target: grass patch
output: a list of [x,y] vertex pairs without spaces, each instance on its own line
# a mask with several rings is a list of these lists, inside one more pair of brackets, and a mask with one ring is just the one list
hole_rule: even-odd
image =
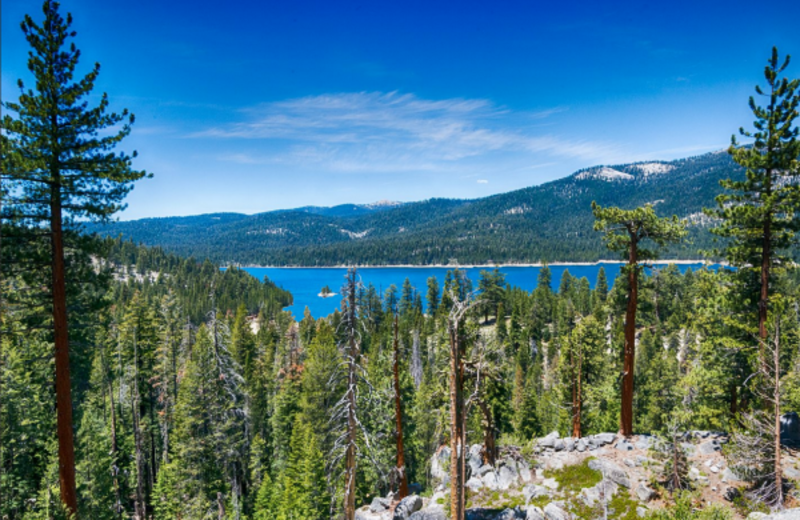
[[602,480],[602,474],[588,467],[589,461],[594,459],[590,458],[579,464],[570,466],[566,466],[558,470],[549,470],[545,471],[545,477],[550,478],[554,478],[559,485],[559,490],[565,493],[572,494],[579,493],[581,489],[593,487]]

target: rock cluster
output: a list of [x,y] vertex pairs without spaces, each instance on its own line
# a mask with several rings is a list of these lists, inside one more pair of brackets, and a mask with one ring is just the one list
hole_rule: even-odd
[[[481,445],[470,446],[466,454],[467,472],[465,486],[469,491],[471,505],[465,517],[470,520],[570,520],[577,504],[594,508],[611,501],[613,497],[626,494],[639,517],[645,517],[650,507],[659,507],[660,502],[652,484],[656,461],[651,459],[661,446],[654,437],[645,435],[623,438],[614,433],[602,433],[578,439],[568,437],[563,438],[555,431],[533,443],[532,457],[526,461],[516,449],[503,450],[494,465],[485,464]],[[682,434],[679,440],[688,457],[689,477],[696,489],[702,490],[704,499],[714,502],[733,501],[739,494],[740,479],[726,463],[722,449],[727,440],[726,434],[704,431],[693,431]],[[388,498],[378,498],[357,512],[358,520],[445,520],[445,505],[449,500],[450,447],[442,447],[432,457],[430,467],[434,492],[431,498],[422,498],[414,494],[397,504]],[[599,482],[584,488],[561,489],[559,481],[547,472],[582,463],[599,473]],[[792,456],[785,457],[784,469],[787,478],[800,481],[800,462]],[[800,512],[796,511],[791,515],[762,517],[769,519],[800,519]],[[787,435],[791,432],[792,424],[787,424]]]

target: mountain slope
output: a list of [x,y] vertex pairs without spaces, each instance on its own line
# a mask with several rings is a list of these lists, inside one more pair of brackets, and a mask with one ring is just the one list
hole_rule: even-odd
[[343,205],[332,208],[311,207],[270,212],[249,216],[230,213],[121,222],[89,230],[111,235],[121,234],[138,242],[160,246],[180,254],[207,257],[215,261],[259,265],[420,264],[562,261],[592,261],[611,256],[592,227],[591,201],[629,208],[652,202],[660,215],[675,215],[690,219],[692,242],[668,252],[666,256],[696,258],[699,246],[709,246],[709,234],[700,215],[703,207],[714,206],[714,198],[720,191],[719,180],[727,177],[740,178],[743,174],[726,153],[717,152],[668,162],[651,162],[592,167],[550,183],[474,200],[434,199],[412,203],[369,206]]

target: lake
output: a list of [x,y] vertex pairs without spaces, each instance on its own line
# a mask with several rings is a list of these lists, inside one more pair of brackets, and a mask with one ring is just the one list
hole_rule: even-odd
[[[298,319],[302,317],[307,306],[315,318],[330,315],[341,303],[341,297],[337,294],[344,282],[347,268],[283,268],[245,267],[244,270],[261,280],[266,276],[278,285],[292,292],[295,304],[285,309],[292,312]],[[452,268],[438,267],[367,267],[357,269],[363,285],[373,284],[381,295],[393,283],[400,291],[406,277],[421,294],[424,304],[427,291],[427,279],[432,276],[438,277],[440,292],[444,285],[445,273]],[[578,278],[586,277],[594,289],[599,268],[604,267],[610,287],[618,274],[622,265],[617,263],[600,263],[587,265],[551,265],[552,279],[552,288],[557,291],[564,271],[568,270],[570,274]],[[506,283],[528,291],[535,289],[541,266],[506,266],[499,269],[505,274]],[[464,268],[476,289],[481,271],[493,269],[488,267]],[[325,285],[338,295],[328,298],[324,298],[317,296]],[[689,264],[678,264],[679,269],[684,273],[689,267],[695,270],[703,266],[700,262]],[[664,267],[669,264],[656,264],[656,267]]]

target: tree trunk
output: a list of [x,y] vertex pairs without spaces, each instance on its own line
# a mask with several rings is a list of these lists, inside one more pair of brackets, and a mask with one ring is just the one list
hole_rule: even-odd
[[138,350],[136,334],[136,330],[134,327],[134,336],[133,340],[134,348],[134,393],[132,401],[132,416],[135,447],[136,481],[135,510],[135,515],[137,520],[146,520],[146,506],[144,496],[144,466],[142,440],[142,436],[140,427],[139,404],[140,398],[138,380],[139,376],[138,369]]
[[483,460],[484,463],[492,466],[496,463],[497,451],[495,439],[495,425],[491,408],[487,404],[484,399],[480,399],[478,403],[483,416],[484,449]]
[[399,484],[397,499],[401,499],[407,496],[409,492],[408,487],[408,483],[405,469],[404,450],[403,428],[402,419],[402,407],[399,374],[399,342],[398,317],[395,313],[394,322],[394,345],[393,370],[395,397],[396,435],[396,467],[398,472]]
[[347,444],[345,458],[345,489],[344,504],[345,520],[355,520],[355,498],[356,454],[357,429],[356,412],[356,396],[355,392],[357,381],[356,365],[358,350],[356,338],[356,304],[355,275],[348,279],[348,313],[347,317],[349,330],[348,367],[347,409]]
[[781,440],[780,441],[781,423],[780,400],[781,394],[780,375],[780,328],[776,324],[773,354],[774,375],[773,386],[774,426],[774,456],[776,501],[778,506],[782,507],[784,501],[783,490]]
[[[581,386],[582,380],[582,348],[580,345],[574,346],[578,348],[578,356],[577,369],[573,386],[572,420],[572,436],[578,439],[582,437],[581,422],[582,396],[581,394],[582,390]],[[572,358],[572,350],[570,355]]]
[[633,404],[634,382],[635,342],[636,320],[636,311],[638,299],[638,246],[636,236],[631,234],[631,240],[628,266],[629,270],[628,275],[629,290],[626,315],[623,370],[621,400],[620,425],[620,434],[627,437],[633,435]]
[[464,436],[464,431],[463,375],[464,369],[461,357],[461,350],[458,327],[458,323],[449,323],[450,349],[450,405],[451,427],[451,520],[463,520],[465,516],[464,483],[464,449],[462,449]]
[[75,478],[74,439],[72,413],[68,325],[66,295],[65,268],[62,219],[60,176],[59,171],[55,168],[50,200],[51,222],[52,286],[55,357],[55,380],[57,419],[57,428],[59,459],[59,475],[61,500],[71,514],[77,515],[77,498]]
[[771,218],[769,215],[764,223],[763,232],[762,257],[760,279],[760,297],[758,305],[758,309],[759,315],[758,319],[759,327],[760,349],[759,349],[762,367],[766,367],[766,352],[768,307],[769,287],[769,277],[771,254]]

